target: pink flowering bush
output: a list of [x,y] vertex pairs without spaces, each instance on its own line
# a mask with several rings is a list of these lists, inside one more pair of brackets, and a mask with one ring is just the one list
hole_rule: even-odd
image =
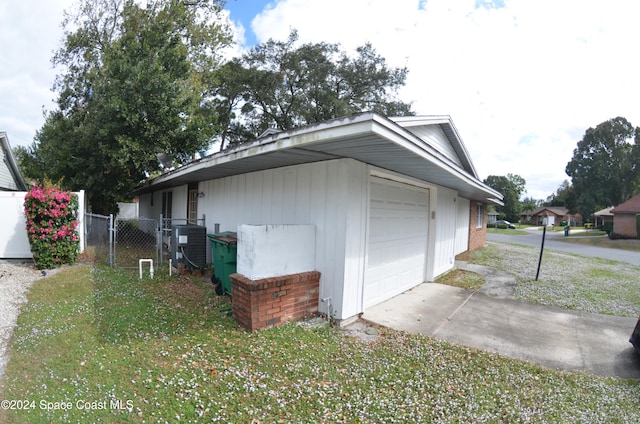
[[24,208],[27,223],[26,228],[35,264],[38,269],[52,269],[61,265],[74,263],[77,259],[79,248],[79,238],[76,230],[78,223],[77,219],[78,207],[78,199],[76,195],[70,192],[62,191],[49,183],[42,186],[33,186],[25,197]]

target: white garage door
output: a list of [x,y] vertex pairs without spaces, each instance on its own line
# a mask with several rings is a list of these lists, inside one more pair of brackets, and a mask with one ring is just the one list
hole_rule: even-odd
[[370,214],[364,289],[364,308],[370,307],[405,291],[423,282],[425,274],[429,210],[429,190],[407,184],[371,177],[370,186]]

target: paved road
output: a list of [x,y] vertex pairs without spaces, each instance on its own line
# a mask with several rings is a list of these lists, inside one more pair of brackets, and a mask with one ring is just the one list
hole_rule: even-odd
[[[640,267],[640,252],[635,252],[617,249],[597,247],[577,244],[561,241],[564,236],[563,233],[546,232],[544,250],[553,250],[586,256],[597,257],[618,261],[630,263]],[[497,242],[518,244],[537,247],[540,248],[542,240],[542,231],[536,229],[530,230],[530,234],[524,235],[513,235],[497,234],[488,229],[487,232],[487,240]]]

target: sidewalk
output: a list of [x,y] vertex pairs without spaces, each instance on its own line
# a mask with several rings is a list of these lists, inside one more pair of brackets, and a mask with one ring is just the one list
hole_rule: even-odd
[[516,301],[509,289],[509,275],[484,267],[472,271],[482,273],[493,272],[493,277],[489,274],[484,289],[476,292],[435,283],[425,283],[387,301],[366,310],[362,317],[366,321],[398,330],[416,333],[540,364],[550,368],[565,370],[582,371],[596,375],[640,379],[640,357],[628,341],[637,319],[586,313]]

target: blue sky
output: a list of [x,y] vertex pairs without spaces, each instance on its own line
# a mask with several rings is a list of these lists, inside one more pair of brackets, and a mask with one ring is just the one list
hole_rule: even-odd
[[252,45],[256,44],[256,38],[251,28],[250,24],[254,17],[261,13],[270,2],[265,0],[227,0],[225,8],[230,11],[230,16],[231,20],[240,22],[245,27],[245,37],[247,45]]
[[[588,128],[618,116],[626,117],[634,126],[640,126],[640,86],[634,59],[640,34],[640,1],[629,0],[376,0],[227,0],[230,22],[236,29],[241,47],[273,39],[285,40],[292,28],[297,28],[301,42],[340,43],[343,50],[351,51],[369,41],[390,66],[406,66],[409,70],[406,87],[400,93],[401,100],[411,102],[417,114],[451,116],[470,154],[481,179],[491,175],[518,174],[526,180],[527,194],[541,200],[553,193],[567,177],[564,170],[576,145]],[[51,53],[60,46],[62,13],[74,0],[22,0],[0,2],[0,51],[4,64],[0,69],[0,131],[7,131],[11,145],[29,145],[43,122],[42,109],[52,109],[55,95],[51,90],[56,73],[50,64]]]

